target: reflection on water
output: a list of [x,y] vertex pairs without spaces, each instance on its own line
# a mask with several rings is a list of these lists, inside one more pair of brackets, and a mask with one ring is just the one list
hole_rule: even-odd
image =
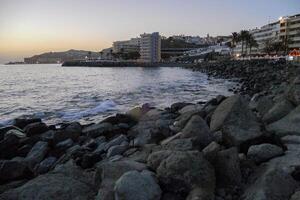
[[65,120],[98,121],[104,116],[117,112],[124,112],[134,106],[146,103],[150,103],[155,106],[160,107],[165,107],[175,102],[181,101],[194,102],[207,100],[219,94],[228,95],[227,89],[234,83],[218,79],[212,79],[208,80],[206,75],[199,72],[194,72],[180,68],[89,68],[79,67],[69,68],[65,68],[58,65],[25,65],[5,66],[0,65],[0,123],[5,123],[10,119],[23,115],[31,115],[41,117],[45,120],[51,123],[58,122]]

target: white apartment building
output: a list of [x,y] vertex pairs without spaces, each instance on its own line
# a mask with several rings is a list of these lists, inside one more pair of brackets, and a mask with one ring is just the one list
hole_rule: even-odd
[[158,32],[155,32],[150,34],[143,33],[145,34],[141,34],[141,40],[140,51],[141,59],[140,57],[141,62],[149,62],[151,63],[160,62],[161,58],[161,37]]
[[123,41],[119,41],[113,42],[113,52],[116,53],[122,52],[126,53],[131,52],[139,52],[140,48],[141,38],[132,38],[129,40]]
[[288,46],[289,50],[298,49],[299,51],[300,47],[300,14],[297,14],[297,15],[282,17],[279,19],[280,23],[280,40],[288,43]]

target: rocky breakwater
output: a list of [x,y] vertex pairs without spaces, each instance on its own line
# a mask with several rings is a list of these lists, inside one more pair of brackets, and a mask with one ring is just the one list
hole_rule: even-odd
[[273,98],[265,96],[251,99],[238,95],[227,97],[219,96],[203,104],[177,103],[163,110],[147,106],[131,109],[128,113],[111,116],[96,124],[82,125],[76,122],[65,124],[47,125],[39,119],[16,119],[13,125],[0,128],[0,199],[17,200],[29,200],[34,199],[45,200],[54,199],[58,200],[69,199],[83,200],[87,199],[106,200],[296,200],[300,197],[300,79],[298,76],[283,94],[279,93]]
[[237,79],[239,83],[237,87],[230,89],[236,93],[245,95],[247,94],[251,96],[257,93],[262,92],[270,93],[275,91],[273,90],[284,90],[289,83],[288,81],[297,74],[297,67],[284,61],[262,60],[248,60],[246,61],[233,61],[211,62],[204,62],[190,68],[197,71],[202,71],[210,76],[228,79]]

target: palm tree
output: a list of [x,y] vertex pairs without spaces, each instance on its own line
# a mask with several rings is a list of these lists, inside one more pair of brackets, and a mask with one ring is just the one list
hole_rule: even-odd
[[231,38],[232,36],[232,47],[235,47],[236,45],[239,41],[239,34],[237,32],[233,32]]
[[244,55],[244,46],[246,42],[249,37],[250,34],[249,31],[246,30],[242,30],[241,32],[240,30],[239,39],[242,43],[242,55]]
[[249,52],[250,56],[251,54],[252,47],[256,47],[257,48],[259,46],[257,42],[254,38],[253,35],[249,34],[248,40],[247,41],[249,48]]

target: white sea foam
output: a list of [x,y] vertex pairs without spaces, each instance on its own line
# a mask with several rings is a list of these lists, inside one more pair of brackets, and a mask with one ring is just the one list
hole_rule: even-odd
[[100,104],[93,108],[88,109],[81,111],[68,111],[63,114],[62,118],[65,120],[75,120],[80,119],[84,117],[95,115],[106,112],[116,110],[116,104],[114,101],[110,100],[106,100],[100,103]]

